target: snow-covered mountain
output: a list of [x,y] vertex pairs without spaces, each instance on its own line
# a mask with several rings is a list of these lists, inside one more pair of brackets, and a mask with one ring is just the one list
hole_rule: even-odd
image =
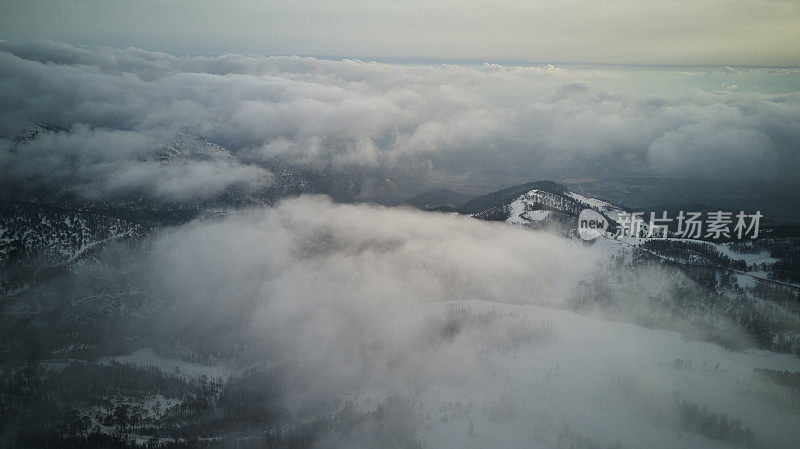
[[157,147],[153,151],[153,157],[165,164],[169,164],[181,161],[202,161],[225,160],[232,159],[232,154],[230,150],[215,143],[190,134],[180,133],[167,143]]
[[[230,210],[246,206],[269,204],[270,192],[244,192],[236,188],[229,188],[216,196],[177,203],[165,202],[137,192],[111,199],[84,198],[69,191],[35,190],[18,195],[6,190],[0,200],[0,270],[4,271],[0,279],[0,297],[4,297],[28,286],[37,276],[39,280],[100,250],[108,243],[134,240],[162,227],[184,223],[198,217],[223,214]],[[145,153],[144,160],[165,165],[217,162],[235,164],[231,151],[217,144],[198,137],[182,133]],[[71,131],[46,123],[38,123],[19,132],[0,136],[11,144],[10,151],[23,158],[26,145],[45,135],[68,133]]]
[[0,134],[0,138],[6,139],[15,144],[18,144],[30,141],[43,134],[50,133],[57,133],[66,132],[66,130],[60,127],[44,122],[37,122],[31,126],[15,133]]
[[[718,329],[711,315],[724,315],[746,329],[763,346],[787,352],[800,352],[800,285],[796,271],[785,269],[796,266],[797,237],[774,237],[774,229],[766,228],[759,239],[740,241],[695,240],[679,238],[647,237],[649,227],[646,220],[637,218],[638,236],[625,235],[615,236],[618,226],[631,227],[620,217],[625,213],[630,220],[632,210],[585,193],[574,193],[555,183],[541,181],[513,187],[479,197],[462,206],[460,212],[482,220],[503,221],[511,225],[554,232],[581,245],[588,245],[603,254],[606,263],[617,268],[607,270],[597,279],[588,281],[589,287],[577,296],[580,307],[631,307],[614,303],[625,294],[608,288],[607,282],[617,286],[630,283],[629,274],[647,266],[657,267],[676,276],[685,276],[695,282],[689,288],[695,291],[682,299],[671,295],[656,298],[657,306],[691,319],[706,331]],[[608,234],[586,243],[577,236],[578,216],[583,209],[591,209],[605,217],[609,224]]]
[[[601,199],[569,191],[562,185],[549,181],[538,181],[513,187],[479,197],[465,204],[459,211],[481,219],[506,222],[517,225],[539,227],[552,223],[559,223],[565,232],[574,232],[577,226],[577,217],[583,209],[592,209],[604,216],[609,223],[609,231],[615,231],[620,221],[620,215],[630,211],[626,208]],[[647,234],[648,226],[644,220],[637,219],[638,228],[643,234]]]
[[[604,216],[609,223],[608,233],[599,241],[607,241],[601,246],[615,248],[634,248],[639,251],[648,253],[665,261],[688,265],[706,265],[734,271],[742,287],[752,286],[759,280],[796,285],[800,285],[786,270],[789,260],[782,260],[781,255],[793,260],[795,250],[780,250],[785,247],[792,247],[797,242],[794,235],[778,232],[773,226],[767,226],[762,229],[760,238],[737,241],[726,241],[677,238],[669,231],[666,238],[655,232],[653,236],[648,236],[649,224],[646,216],[633,217],[629,208],[583,193],[572,192],[560,185],[546,181],[539,181],[509,188],[480,197],[482,210],[474,211],[468,202],[459,211],[480,219],[506,222],[513,225],[540,228],[550,225],[572,239],[577,236],[577,217],[583,209],[591,209]],[[629,235],[625,233],[614,238],[618,226],[635,227],[621,218],[624,214],[626,220],[635,219],[639,235]]]
[[65,263],[75,259],[85,252],[107,241],[124,237],[137,236],[143,226],[118,218],[67,209],[60,209],[32,203],[26,205],[16,204],[3,211],[0,217],[0,263],[4,263],[12,259],[20,259],[36,255],[47,259],[54,263]]

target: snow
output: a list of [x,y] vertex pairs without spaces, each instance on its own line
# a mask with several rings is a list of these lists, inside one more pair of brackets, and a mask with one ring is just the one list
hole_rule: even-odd
[[738,273],[735,273],[737,283],[740,287],[745,288],[750,288],[755,287],[759,282],[753,277]]
[[214,143],[189,134],[180,133],[170,142],[154,150],[156,156],[160,159],[162,163],[167,164],[177,160],[191,159],[196,160],[222,160],[232,158],[231,152],[227,149]]
[[[783,411],[769,403],[737,390],[737,380],[753,380],[753,368],[800,371],[800,359],[789,355],[760,351],[732,352],[712,343],[688,341],[676,332],[649,329],[629,324],[605,321],[567,311],[532,305],[514,305],[466,300],[465,305],[475,310],[495,308],[552,323],[554,338],[525,344],[511,351],[494,350],[487,356],[488,365],[477,382],[458,385],[457,375],[412,394],[425,418],[420,437],[429,447],[558,447],[559,434],[567,422],[570,435],[589,437],[603,447],[612,447],[618,440],[623,447],[669,448],[680,447],[730,447],[721,442],[693,433],[679,431],[676,423],[649,420],[641,413],[642,403],[669,411],[682,398],[714,412],[741,419],[743,426],[752,428],[764,447],[791,448],[800,440],[800,416]],[[503,396],[519,411],[507,420],[490,419],[492,408],[502,403]],[[380,391],[367,390],[360,400],[361,409],[380,402]],[[634,391],[626,387],[615,386],[611,379],[621,374],[642,386]],[[677,368],[672,364],[676,358],[693,361],[691,367]],[[474,423],[475,435],[470,437],[468,430],[470,420]]]
[[513,224],[522,225],[538,221],[542,221],[546,219],[551,215],[552,211],[548,210],[529,210],[529,203],[525,201],[524,196],[522,196],[510,204],[510,210],[507,222]]
[[523,217],[531,221],[540,221],[544,220],[551,215],[552,211],[546,210],[538,210],[534,211],[530,211],[523,214]]
[[527,220],[522,218],[522,214],[527,210],[523,195],[519,197],[509,205],[510,210],[509,213],[509,217],[507,221],[509,223],[521,225],[527,223]]
[[[424,444],[431,447],[568,447],[586,437],[599,447],[637,447],[660,448],[689,447],[730,447],[728,443],[680,429],[677,419],[679,401],[684,399],[712,413],[723,414],[755,432],[758,447],[793,448],[800,439],[800,415],[786,411],[784,406],[741,388],[740,381],[756,382],[755,391],[778,391],[772,396],[787,397],[792,394],[788,389],[754,377],[754,368],[800,371],[800,358],[761,350],[734,352],[710,342],[688,341],[678,333],[607,321],[563,310],[534,305],[509,305],[474,300],[461,302],[475,309],[496,308],[552,323],[555,337],[546,341],[529,343],[508,351],[493,349],[480,355],[487,363],[478,381],[461,385],[454,380],[458,375],[410,392],[423,417],[421,437]],[[531,191],[510,203],[508,223],[522,225],[546,219],[552,213],[548,210],[533,210],[534,203],[526,199],[538,191]],[[596,239],[589,249],[605,255],[623,253],[643,244],[647,239],[630,237]],[[740,255],[728,244],[686,240],[712,246],[732,259],[744,260],[749,266],[774,262],[767,252]],[[611,220],[617,220],[623,209],[605,201],[569,192],[568,196],[606,214]],[[366,411],[397,391],[382,389],[376,385],[362,390],[357,406]],[[491,419],[491,409],[509,400],[519,413],[506,420]],[[669,419],[661,421],[647,418],[641,409],[656,409]],[[612,379],[623,375],[639,387],[615,386]],[[740,285],[747,286],[758,282],[746,274],[736,274]],[[677,358],[692,365],[683,367],[674,363]],[[469,432],[470,421],[474,426],[474,435]],[[645,218],[640,229],[647,231]]]
[[529,198],[535,195],[543,196],[541,195],[557,197],[556,195],[534,189],[520,196],[509,205],[509,216],[507,223],[518,225],[525,225],[546,220],[552,214],[551,210],[536,209],[537,204]]
[[609,209],[617,209],[617,207],[612,204],[605,201],[590,197],[588,197],[572,192],[567,192],[566,194],[571,197],[588,205],[593,208],[600,210]]
[[[666,239],[673,242],[684,242],[705,245],[728,257],[732,260],[740,260],[745,262],[748,267],[759,266],[762,264],[770,265],[780,260],[772,257],[769,251],[763,251],[756,253],[746,253],[736,252],[732,247],[733,243],[728,242],[722,243],[718,243],[694,239],[676,238]],[[623,238],[619,240],[622,240],[632,245],[639,245],[647,241],[646,239],[630,238]],[[747,270],[756,275],[767,278],[769,277],[768,273],[764,271],[759,271]]]
[[[180,407],[184,400],[177,398],[169,398],[159,394],[146,396],[144,399],[125,396],[117,396],[108,400],[111,408],[124,404],[137,407],[142,414],[142,419],[153,419],[158,420],[164,412],[175,407]],[[98,428],[102,433],[109,434],[120,434],[119,429],[114,426],[107,426],[97,419],[93,406],[82,410],[84,414],[90,417],[91,423],[90,428]],[[184,440],[165,437],[156,437],[129,432],[123,434],[133,440],[138,444],[145,445],[154,440],[163,443],[169,443]]]
[[[524,225],[544,220],[553,213],[549,210],[538,209],[539,205],[537,199],[547,204],[548,208],[553,208],[569,215],[577,215],[582,208],[589,207],[598,211],[619,224],[621,214],[630,214],[623,209],[606,201],[566,191],[563,196],[545,191],[534,189],[520,196],[509,204],[509,214],[508,223],[518,225]],[[644,217],[633,217],[641,231],[647,232],[649,220]],[[630,228],[630,223],[626,227]]]
[[776,262],[780,259],[773,258],[769,252],[770,251],[762,251],[758,253],[738,253],[733,250],[730,243],[719,244],[709,243],[714,246],[721,253],[734,260],[743,260],[748,266],[764,264],[768,265]]

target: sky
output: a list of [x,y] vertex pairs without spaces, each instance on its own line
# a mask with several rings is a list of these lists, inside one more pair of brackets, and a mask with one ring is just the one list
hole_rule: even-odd
[[132,46],[175,53],[216,54],[231,52],[258,54],[338,57],[510,61],[549,63],[786,66],[800,66],[800,3],[790,0],[610,0],[601,2],[586,0],[544,1],[488,0],[330,1],[326,0],[288,1],[229,0],[224,2],[200,1],[39,0],[1,0],[0,38],[23,40],[42,38],[82,45]]

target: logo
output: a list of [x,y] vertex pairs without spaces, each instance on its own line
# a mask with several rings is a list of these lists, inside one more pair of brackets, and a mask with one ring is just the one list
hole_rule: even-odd
[[680,211],[674,219],[669,217],[667,211],[663,211],[659,217],[655,212],[650,212],[649,222],[645,216],[645,212],[618,212],[614,221],[615,233],[608,232],[609,220],[596,210],[587,208],[581,211],[578,218],[578,234],[584,241],[592,241],[601,236],[616,239],[622,238],[645,239],[667,239],[671,238],[717,240],[722,239],[731,240],[756,239],[760,233],[760,221],[763,216],[759,210],[752,214],[741,211],[737,214],[731,212],[719,211],[707,212],[704,221],[702,212],[688,212]]
[[608,227],[608,222],[604,216],[598,212],[592,209],[583,209],[580,213],[578,219],[578,233],[581,238],[586,241],[591,241],[603,235]]

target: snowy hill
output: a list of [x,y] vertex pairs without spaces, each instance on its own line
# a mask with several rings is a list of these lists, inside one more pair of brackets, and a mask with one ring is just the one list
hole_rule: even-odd
[[489,211],[495,211],[501,213],[502,208],[521,196],[530,191],[536,189],[558,194],[566,190],[564,186],[551,181],[536,181],[528,183],[514,186],[494,192],[479,196],[468,201],[459,208],[459,212],[466,214],[476,214],[483,213],[488,215],[492,215]]
[[[755,373],[798,369],[798,358],[759,351],[732,352],[710,343],[688,341],[676,333],[605,321],[565,311],[527,305],[514,305],[470,301],[444,306],[458,311],[457,316],[488,315],[501,322],[507,319],[521,324],[523,328],[543,329],[527,342],[511,344],[512,350],[494,352],[485,364],[480,388],[470,385],[434,384],[415,396],[423,424],[419,437],[433,447],[558,447],[603,448],[636,447],[668,448],[683,447],[790,447],[800,436],[796,403],[790,398],[792,389],[778,385]],[[375,391],[358,403],[366,409],[386,398],[387,392]],[[465,335],[481,332],[481,324],[461,318],[464,324],[460,332]],[[691,414],[705,414],[703,425],[689,425]]]
[[16,133],[11,133],[3,135],[0,135],[0,137],[9,140],[15,144],[23,143],[32,140],[45,133],[56,133],[67,132],[66,130],[57,126],[43,122],[38,122],[33,125]]
[[35,255],[46,258],[53,263],[63,263],[74,259],[84,252],[108,240],[123,237],[136,236],[141,230],[141,226],[116,218],[101,215],[66,209],[61,210],[49,207],[32,204],[26,205],[16,204],[5,210],[0,217],[0,263],[26,258]]
[[[112,199],[85,198],[70,191],[35,190],[16,194],[13,188],[5,191],[0,203],[0,297],[6,296],[29,284],[35,276],[41,278],[66,265],[81,260],[111,242],[137,238],[161,227],[180,224],[199,217],[220,215],[239,207],[270,204],[268,198],[269,192],[244,192],[232,186],[214,197],[197,199],[176,204],[163,202],[138,191]],[[180,134],[145,153],[146,160],[166,165],[200,162],[213,162],[236,163],[231,151],[217,144],[189,134]],[[11,151],[23,157],[25,145],[45,135],[71,132],[47,123],[37,123],[16,133],[0,136],[11,143]]]
[[[576,296],[574,306],[580,309],[600,307],[606,311],[640,306],[653,301],[655,309],[663,309],[669,314],[686,318],[695,323],[701,333],[712,334],[721,331],[713,316],[724,316],[743,327],[760,346],[784,352],[800,352],[800,272],[797,268],[798,239],[794,237],[770,237],[770,228],[766,229],[759,239],[734,242],[672,238],[647,238],[648,226],[646,219],[637,219],[640,235],[613,237],[620,223],[622,214],[631,214],[627,208],[584,193],[578,194],[554,183],[542,182],[524,184],[483,196],[473,203],[484,209],[461,211],[479,219],[505,222],[511,225],[546,230],[591,247],[603,254],[607,264],[617,268],[604,271],[597,279],[587,280],[586,288]],[[681,299],[672,293],[661,296],[645,294],[634,304],[623,303],[621,299],[638,288],[636,279],[630,277],[630,273],[656,268],[678,279],[683,276],[687,291]],[[583,242],[577,235],[577,217],[583,209],[591,209],[604,216],[609,223],[608,234],[590,242]],[[640,318],[646,322],[649,311]]]
[[[546,181],[542,181],[513,187],[479,197],[463,206],[459,211],[481,219],[506,222],[510,224],[540,228],[543,223],[559,221],[563,226],[564,235],[576,236],[577,218],[582,210],[591,209],[598,212],[608,220],[611,235],[620,223],[622,214],[630,219],[630,208],[585,194],[568,191],[565,187]],[[649,227],[647,216],[636,218],[640,236],[621,236],[618,241],[624,245],[646,249],[676,262],[717,265],[747,271],[769,272],[772,265],[781,261],[772,253],[780,253],[773,250],[795,237],[791,235],[773,236],[773,228],[768,226],[762,230],[762,238],[757,240],[731,241],[698,240],[672,237],[670,232],[669,238],[646,238]],[[484,209],[473,211],[476,204]],[[671,247],[680,248],[675,252]]]
[[201,161],[222,160],[231,159],[232,157],[230,150],[210,141],[189,134],[181,133],[167,143],[154,149],[153,153],[155,158],[166,164],[170,164],[182,160]]
[[[626,208],[600,199],[582,195],[568,191],[565,186],[549,181],[539,181],[515,186],[479,197],[465,204],[459,211],[481,219],[496,221],[504,221],[512,224],[538,227],[544,222],[562,222],[565,226],[565,231],[575,230],[579,213],[584,209],[592,209],[605,216],[609,222],[611,231],[615,229],[619,221],[620,214],[626,212]],[[644,222],[640,222],[641,229],[646,232],[647,226]]]

